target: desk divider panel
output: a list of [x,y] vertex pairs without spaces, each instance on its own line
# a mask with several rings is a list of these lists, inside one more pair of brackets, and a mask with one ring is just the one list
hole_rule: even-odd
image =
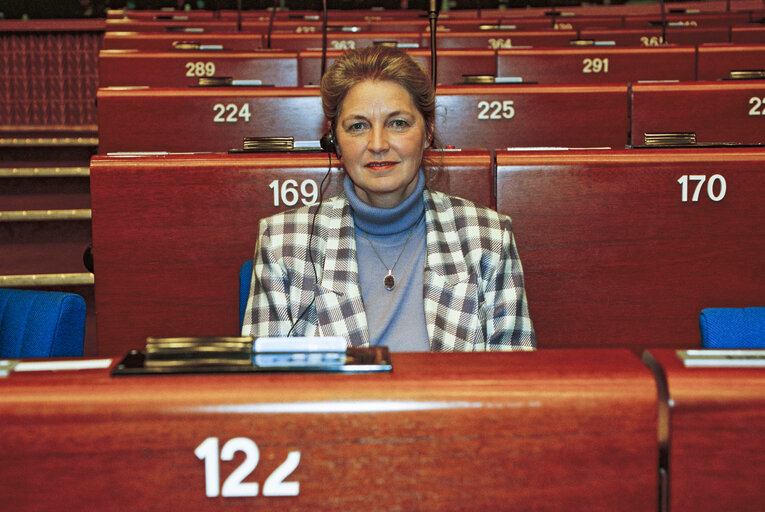
[[[146,336],[233,335],[238,333],[238,270],[243,262],[253,258],[260,219],[316,199],[315,193],[327,169],[328,157],[323,153],[304,154],[174,155],[151,157],[94,157],[91,166],[92,221],[99,331],[98,354],[116,356],[145,345]],[[469,199],[489,207],[494,207],[492,159],[488,150],[436,152],[433,157],[444,166],[433,188]],[[325,187],[325,198],[341,192],[343,175],[333,158],[334,169]]]
[[[324,131],[325,123],[318,89],[314,87],[297,88],[245,87],[213,88],[101,88],[98,92],[100,153],[139,151],[225,151],[241,147],[243,138],[257,136],[292,136],[297,140],[318,140]],[[624,147],[629,139],[627,85],[522,85],[441,86],[437,88],[436,133],[443,144],[466,148],[476,147],[497,148],[528,146],[599,147]]]
[[239,87],[184,88],[100,88],[98,94],[99,120],[99,153],[134,151],[202,152],[207,151],[220,152],[242,147],[242,140],[246,137],[293,136],[297,141],[318,140],[324,131],[325,125],[318,88]]
[[664,44],[664,37],[666,34],[666,43],[674,45],[693,45],[712,42],[721,43],[730,42],[729,28],[725,27],[669,27],[663,32],[661,27],[645,28],[601,29],[592,30],[588,29],[579,30],[579,37],[585,40],[610,41],[619,46],[658,47]]
[[[446,49],[437,51],[438,83],[449,85],[462,82],[462,75],[497,75],[497,61],[496,50],[487,50]],[[300,86],[316,85],[320,83],[322,50],[304,50],[299,52],[298,61],[300,81]],[[406,49],[407,53],[411,56],[430,73],[431,57],[429,49]],[[327,55],[327,68],[342,54],[344,50],[328,50]]]
[[749,26],[744,26],[732,27],[731,32],[731,42],[736,43],[756,43],[760,44],[765,43],[765,25],[759,24],[754,24]]
[[711,81],[728,79],[731,71],[754,70],[765,71],[765,44],[729,44],[713,45],[698,45],[697,70],[697,80]]
[[173,51],[175,43],[190,43],[209,46],[214,45],[220,45],[224,50],[239,51],[255,51],[266,47],[265,46],[262,34],[246,33],[157,33],[121,31],[105,32],[103,39],[103,49],[129,49],[167,51]]
[[[423,46],[423,36],[420,31],[414,32],[333,32],[328,34],[327,41],[327,48],[333,50],[341,50],[368,47],[380,42],[395,42],[415,48]],[[271,33],[271,47],[295,51],[310,49],[322,49],[322,32],[312,33]]]
[[525,82],[535,82],[543,84],[560,83],[576,84],[596,83],[635,82],[639,80],[694,80],[696,73],[696,47],[653,48],[593,47],[507,49],[498,50],[497,67],[499,77],[520,77]]
[[[107,370],[16,373],[0,381],[0,448],[5,462],[0,468],[0,492],[8,509],[51,510],[63,507],[79,510],[174,510],[181,508],[198,511],[370,511],[533,510],[543,512],[655,512],[657,501],[656,390],[651,372],[629,351],[563,350],[520,353],[392,353],[393,372],[355,375],[306,374],[159,376],[109,378]],[[230,475],[238,467],[245,483]],[[243,449],[231,461],[223,454]],[[243,491],[244,496],[232,497],[232,490]]]
[[627,84],[595,85],[539,85],[519,84],[514,85],[445,86],[437,88],[436,132],[443,144],[467,147],[505,148],[510,147],[609,147],[622,148],[627,144],[628,120]]
[[[667,13],[664,17],[669,27],[726,27],[737,25],[745,24],[750,22],[750,16],[748,12],[724,12],[692,13],[687,12],[683,13]],[[624,28],[645,28],[661,24],[663,20],[660,15],[637,15],[624,17]]]
[[765,80],[732,82],[692,82],[644,84],[632,84],[631,89],[631,145],[644,145],[644,133],[694,132],[698,143],[724,143],[765,144]]
[[[571,40],[577,39],[577,32],[573,30],[549,30],[488,30],[459,32],[453,31],[446,33],[437,33],[437,49],[486,49],[495,50],[517,46],[568,46]],[[430,47],[430,34],[423,34],[423,46]]]
[[636,350],[652,347],[700,347],[699,314],[704,307],[740,307],[761,305],[765,288],[765,202],[761,198],[765,183],[765,149],[682,149],[654,150],[529,152],[497,151],[497,210],[511,216],[519,253],[523,263],[530,314],[535,326],[540,348],[569,347],[626,347]]
[[118,86],[184,87],[198,85],[200,78],[227,77],[237,80],[260,80],[263,86],[269,85],[279,87],[296,87],[298,83],[297,52],[270,52],[194,51],[102,50],[99,54],[99,87]]
[[738,368],[732,367],[685,367],[675,350],[661,349],[648,351],[643,358],[656,371],[665,378],[659,383],[665,387],[668,413],[663,430],[666,434],[666,453],[668,481],[667,503],[670,511],[689,510],[700,512],[717,512],[723,503],[725,509],[746,512],[760,512],[765,504],[765,453],[762,443],[765,426],[765,369],[761,367]]
[[204,19],[186,20],[170,19],[155,20],[122,18],[124,19],[106,19],[106,31],[152,32],[162,33],[165,32],[171,32],[191,34],[203,32],[237,32],[237,21],[232,19],[228,20]]

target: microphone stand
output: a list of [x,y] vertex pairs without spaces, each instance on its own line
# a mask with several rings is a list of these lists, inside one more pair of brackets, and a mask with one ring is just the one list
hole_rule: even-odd
[[431,73],[434,90],[437,83],[437,51],[436,44],[437,46],[436,30],[438,14],[436,4],[436,0],[429,0],[429,7],[428,16],[430,28],[431,63]]
[[323,78],[326,70],[327,50],[327,42],[328,20],[328,15],[327,0],[322,0],[322,11],[323,15],[322,28],[322,47],[321,70],[321,77]]
[[662,45],[668,45],[666,34],[667,25],[666,12],[665,0],[660,0],[661,14],[662,36]]
[[272,44],[271,39],[273,28],[275,18],[277,9],[277,0],[274,0],[271,14],[269,18],[269,22],[267,34],[267,48],[271,50]]
[[237,20],[237,31],[240,32],[242,31],[242,2],[241,0],[237,0],[237,9],[238,13]]

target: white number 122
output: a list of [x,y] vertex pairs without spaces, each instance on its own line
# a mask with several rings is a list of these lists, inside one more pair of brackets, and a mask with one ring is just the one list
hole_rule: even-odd
[[[256,467],[259,461],[260,453],[256,443],[248,438],[240,437],[227,441],[219,452],[219,440],[215,437],[208,437],[193,451],[197,457],[205,462],[205,484],[206,496],[213,497],[220,495],[224,497],[253,497],[258,495],[259,488],[258,483],[242,481],[249,476]],[[283,481],[298,467],[301,455],[299,451],[291,451],[284,462],[270,474],[264,483],[262,492],[264,496],[297,496],[299,492],[299,482],[287,482]],[[245,460],[226,478],[221,489],[220,482],[220,460],[227,461],[233,460],[234,454],[239,451],[245,453]]]

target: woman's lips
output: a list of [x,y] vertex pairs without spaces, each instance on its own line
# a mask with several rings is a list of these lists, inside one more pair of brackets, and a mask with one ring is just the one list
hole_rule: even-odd
[[371,162],[366,164],[365,167],[369,168],[373,170],[385,170],[390,168],[397,164],[396,162],[385,161],[381,162]]

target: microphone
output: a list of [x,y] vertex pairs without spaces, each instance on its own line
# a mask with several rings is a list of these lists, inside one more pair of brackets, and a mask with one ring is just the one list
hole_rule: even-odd
[[666,12],[665,0],[660,0],[661,14],[662,36],[662,45],[667,45],[666,31],[667,27]]
[[321,69],[321,73],[320,78],[322,78],[326,71],[327,49],[328,16],[327,0],[322,0],[322,12],[323,16],[322,29],[322,46]]
[[267,33],[267,48],[271,50],[271,39],[273,28],[276,13],[277,9],[277,0],[274,1],[271,14],[269,19],[269,23]]
[[431,48],[431,76],[434,89],[435,89],[437,82],[437,64],[436,33],[436,27],[438,15],[436,0],[429,0],[429,6],[428,15],[430,27],[430,34],[431,40],[430,44]]

